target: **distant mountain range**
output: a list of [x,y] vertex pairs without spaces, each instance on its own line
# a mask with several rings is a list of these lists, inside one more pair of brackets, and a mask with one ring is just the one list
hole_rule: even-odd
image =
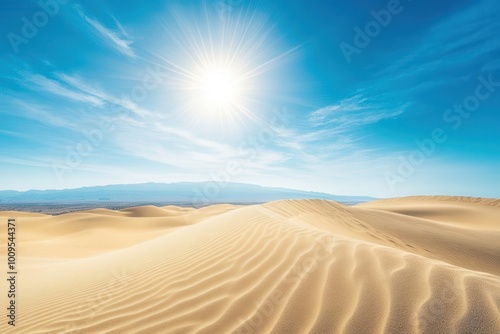
[[181,182],[179,183],[155,183],[133,184],[98,186],[59,190],[31,190],[22,192],[16,191],[0,191],[0,204],[47,203],[54,204],[100,202],[160,203],[171,204],[185,204],[195,206],[200,206],[218,203],[258,203],[284,199],[324,199],[347,203],[356,203],[370,201],[376,199],[365,196],[344,196],[280,188],[264,187],[250,184],[234,183],[199,182],[195,183],[189,182]]

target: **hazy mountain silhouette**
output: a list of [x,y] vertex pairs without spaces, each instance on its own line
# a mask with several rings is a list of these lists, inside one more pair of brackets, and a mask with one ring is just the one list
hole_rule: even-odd
[[0,191],[0,203],[78,203],[102,201],[145,203],[177,203],[190,204],[196,206],[214,203],[255,203],[272,201],[282,199],[324,199],[347,203],[363,202],[373,200],[374,198],[363,196],[342,196],[322,193],[280,188],[264,187],[250,184],[215,182],[182,182],[178,183],[155,183],[133,184],[98,186],[59,190],[31,190],[22,192],[16,191]]

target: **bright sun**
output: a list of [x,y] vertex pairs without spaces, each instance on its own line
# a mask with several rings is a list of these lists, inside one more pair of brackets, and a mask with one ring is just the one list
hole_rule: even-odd
[[[272,99],[278,98],[269,88],[280,82],[280,77],[269,78],[270,73],[279,68],[298,53],[300,46],[278,53],[274,49],[277,42],[266,18],[251,9],[247,12],[243,5],[222,20],[210,8],[200,8],[200,11],[176,13],[176,21],[165,25],[166,31],[165,37],[169,43],[162,43],[159,51],[151,50],[162,61],[161,66],[171,75],[164,85],[169,89],[168,100],[172,105],[176,116],[181,118],[187,123],[209,129],[218,123],[224,129],[239,129],[240,125],[249,128],[254,124],[262,124],[262,120],[267,114],[262,111],[262,107]],[[168,48],[163,45],[170,45],[174,46]]]
[[236,102],[237,86],[235,78],[230,71],[218,69],[220,70],[213,70],[209,71],[202,77],[201,84],[201,91],[204,101],[210,105],[227,106],[235,102]]

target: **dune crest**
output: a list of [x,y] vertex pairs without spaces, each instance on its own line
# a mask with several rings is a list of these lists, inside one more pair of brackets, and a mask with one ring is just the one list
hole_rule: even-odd
[[360,204],[357,206],[371,206],[380,204],[385,203],[398,202],[402,203],[404,202],[408,203],[415,202],[431,202],[435,201],[444,202],[455,202],[463,204],[468,203],[500,207],[500,199],[490,198],[471,197],[461,196],[409,196],[407,197],[400,197],[396,198],[380,199],[372,201],[367,203]]
[[[117,211],[94,210],[57,216],[18,216],[20,252],[19,321],[15,331],[1,322],[0,333],[13,333],[483,333],[500,333],[500,206],[493,200],[458,198],[414,198],[376,201],[352,207],[325,200],[286,200],[251,206],[234,206],[222,205],[198,209],[141,207]],[[15,212],[0,214],[17,216]]]

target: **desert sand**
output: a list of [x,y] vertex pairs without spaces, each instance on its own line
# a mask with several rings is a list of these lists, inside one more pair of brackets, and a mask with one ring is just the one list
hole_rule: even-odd
[[[350,207],[330,201],[314,200],[281,201],[249,206],[216,205],[199,209],[145,206],[118,211],[99,209],[55,216],[14,212],[0,212],[2,249],[0,267],[6,265],[5,236],[7,217],[16,218],[18,226],[18,317],[15,329],[8,325],[4,315],[0,325],[0,333],[356,333],[500,333],[500,200],[458,197],[410,197],[397,199],[381,200]],[[7,303],[6,293],[0,291],[2,309]]]

